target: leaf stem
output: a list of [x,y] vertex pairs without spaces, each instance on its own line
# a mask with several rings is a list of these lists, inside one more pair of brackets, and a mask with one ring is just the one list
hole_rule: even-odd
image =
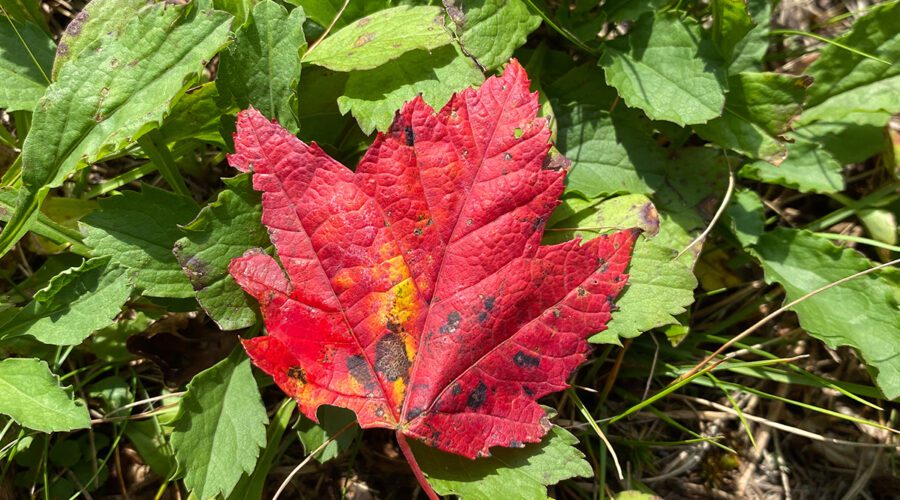
[[430,500],[439,500],[439,497],[428,482],[423,472],[417,462],[402,432],[399,429],[396,433],[398,444],[410,467],[421,487]]
[[153,130],[136,139],[140,146],[156,166],[162,176],[177,194],[187,197],[192,197],[177,166],[167,146],[158,142],[159,136],[157,131]]
[[844,44],[813,33],[803,31],[786,29],[771,30],[769,34],[776,35],[792,35],[809,37],[840,48],[861,56],[890,66],[891,62],[859,50]]

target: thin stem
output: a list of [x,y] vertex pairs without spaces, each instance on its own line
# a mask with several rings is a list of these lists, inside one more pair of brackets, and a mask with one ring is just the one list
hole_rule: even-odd
[[706,229],[681,251],[676,255],[675,259],[679,258],[699,242],[704,240],[708,235],[728,206],[730,199],[734,190],[735,184],[734,174],[729,165],[728,187],[720,205]]
[[343,4],[329,25],[318,39],[313,44],[307,51],[306,54],[307,55],[313,51],[328,35],[334,27],[344,12],[346,8],[350,2],[350,0],[345,0]]
[[417,462],[402,432],[399,429],[396,433],[398,444],[400,448],[422,489],[430,500],[439,500],[439,497],[428,482],[423,472]]
[[841,234],[817,232],[815,235],[826,239],[842,241],[848,241],[868,245],[893,251],[894,252],[900,252],[900,246],[890,245],[890,244],[867,238]]
[[821,36],[813,33],[796,30],[782,29],[769,31],[771,35],[790,35],[805,36],[827,43],[869,59],[891,66],[891,62],[851,47],[839,42]]
[[154,130],[138,138],[137,142],[156,166],[162,176],[177,194],[188,197],[192,196],[191,195],[177,166],[168,148],[165,144],[160,144],[158,133]]
[[324,442],[310,453],[307,457],[296,466],[282,483],[271,500],[277,500],[296,474],[319,453],[323,450],[343,433],[357,423],[354,421],[347,424],[330,438]]

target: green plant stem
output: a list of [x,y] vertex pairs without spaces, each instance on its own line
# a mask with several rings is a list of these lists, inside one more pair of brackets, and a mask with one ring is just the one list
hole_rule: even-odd
[[137,142],[156,166],[162,176],[178,195],[190,197],[190,193],[178,168],[167,147],[159,142],[158,132],[154,130],[138,138]]
[[103,195],[120,187],[143,177],[157,170],[157,164],[153,162],[148,162],[104,182],[93,186],[84,193],[84,198],[89,199]]
[[864,244],[893,251],[894,252],[900,252],[900,247],[867,238],[833,233],[816,232],[815,235],[829,240],[846,241]]
[[600,53],[596,50],[587,45],[566,29],[556,24],[542,9],[538,8],[532,0],[525,0],[525,2],[531,10],[539,15],[547,25],[577,47],[591,55],[598,57]]
[[771,35],[792,35],[809,37],[840,48],[861,56],[887,65],[891,65],[891,62],[869,54],[841,43],[821,36],[813,33],[798,30],[782,29],[769,31]]

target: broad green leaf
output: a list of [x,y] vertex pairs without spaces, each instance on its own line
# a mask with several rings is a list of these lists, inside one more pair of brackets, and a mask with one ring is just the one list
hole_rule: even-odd
[[488,499],[509,497],[512,491],[515,498],[542,500],[547,499],[547,486],[572,477],[590,477],[594,473],[581,452],[574,446],[579,441],[572,434],[558,426],[554,426],[541,442],[528,445],[523,448],[494,448],[490,457],[471,460],[431,448],[410,440],[410,445],[418,462],[432,487],[441,495],[456,495],[463,499]]
[[359,128],[354,126],[355,120],[348,116],[344,116],[340,111],[337,101],[343,94],[347,81],[352,73],[336,72],[323,67],[309,66],[304,69],[304,83],[298,87],[299,99],[302,104],[299,111],[300,132],[297,136],[308,143],[315,141],[321,145],[337,147],[343,143],[348,142],[348,135],[355,134],[365,138]]
[[171,440],[180,471],[184,472],[184,483],[191,493],[201,499],[212,498],[220,494],[227,497],[243,474],[253,471],[261,447],[265,445],[267,416],[251,368],[251,364],[242,349],[236,349],[229,357],[194,377],[182,399]]
[[50,70],[53,64],[54,44],[51,38],[40,28],[30,23],[17,23],[4,16],[0,16],[0,82],[0,108],[10,111],[23,110],[32,110],[50,83]]
[[[891,400],[900,397],[900,310],[897,300],[897,284],[876,274],[870,274],[839,285],[813,296],[792,308],[797,314],[801,326],[812,336],[821,340],[833,348],[844,345],[857,349],[868,366],[876,371],[875,381],[886,397]],[[823,286],[872,267],[872,263],[853,250],[839,248],[828,241],[805,231],[779,228],[760,237],[755,249],[761,259],[767,281],[780,283],[785,289],[787,301],[792,301]]]
[[357,120],[362,130],[367,134],[375,130],[386,131],[393,120],[396,110],[420,93],[424,100],[435,109],[439,109],[449,100],[453,93],[471,85],[481,83],[484,77],[471,61],[452,46],[445,46],[430,52],[419,50],[409,52],[372,70],[350,72],[343,94],[337,100],[341,113],[350,112]]
[[507,61],[518,47],[524,44],[529,34],[541,24],[541,17],[531,11],[524,0],[443,0],[457,37],[465,53],[475,58],[482,67],[488,70],[498,67]]
[[581,193],[590,198],[613,193],[652,193],[663,181],[662,166],[665,161],[664,150],[654,142],[649,124],[633,110],[619,110],[611,114],[591,106],[572,105],[557,108],[556,113],[558,124],[557,147],[572,163],[567,181],[569,190]]
[[791,120],[800,113],[806,87],[812,82],[809,78],[775,73],[740,73],[729,78],[730,91],[727,96],[723,115],[704,124],[693,126],[697,133],[702,137],[728,149],[732,149],[753,158],[763,159],[778,165],[787,154],[783,136],[789,129]]
[[576,238],[590,239],[599,233],[604,233],[619,229],[640,228],[648,238],[655,236],[659,230],[659,216],[654,204],[647,196],[640,194],[628,194],[607,199],[601,203],[576,197],[566,197],[553,213],[547,227],[553,229],[545,233],[543,240],[544,244],[556,244]]
[[[90,250],[81,243],[82,239],[82,235],[75,230],[71,229],[56,222],[42,212],[37,214],[34,224],[31,229],[34,233],[60,245],[69,243],[71,251],[80,255],[85,256],[90,255]],[[19,190],[10,188],[0,188],[0,221],[7,222],[14,211]]]
[[199,207],[191,200],[145,184],[141,192],[130,191],[100,201],[101,210],[90,214],[81,221],[82,231],[85,235],[85,243],[94,250],[94,255],[111,257],[111,261],[134,271],[134,284],[148,296],[181,298],[193,296],[193,290],[172,252],[175,241],[183,235],[177,225],[189,223],[196,215]]
[[756,244],[760,235],[764,233],[765,221],[765,208],[760,197],[756,192],[746,189],[742,189],[735,192],[725,212],[728,218],[730,229],[742,246],[747,247]]
[[230,179],[224,179],[227,189],[220,192],[216,200],[203,208],[194,220],[182,227],[184,237],[174,243],[174,256],[193,286],[198,301],[210,317],[224,330],[235,330],[251,326],[256,320],[255,309],[251,300],[236,284],[227,269],[232,259],[239,257],[249,248],[270,246],[266,230],[261,223],[260,195],[252,189],[249,175],[241,175]]
[[769,36],[773,2],[769,0],[747,0],[747,9],[752,19],[754,26],[734,47],[729,70],[732,74],[751,71],[758,71],[762,69],[763,58],[769,46]]
[[173,451],[167,440],[162,427],[156,419],[130,421],[123,431],[140,456],[142,461],[156,474],[161,477],[170,477],[176,467]]
[[296,97],[296,83],[301,76],[300,52],[305,42],[302,26],[305,19],[302,8],[297,8],[289,13],[284,7],[271,0],[263,0],[254,7],[247,24],[236,33],[235,42],[222,53],[216,81],[219,92],[222,96],[234,102],[242,109],[252,106],[269,118],[276,119],[284,127],[294,133],[298,130],[297,121],[291,103]]
[[618,310],[613,313],[608,329],[593,336],[589,340],[595,343],[610,343],[619,344],[619,338],[633,338],[648,330],[666,325],[679,323],[676,316],[685,312],[694,299],[693,291],[697,285],[697,281],[692,271],[685,263],[684,259],[675,259],[677,251],[657,245],[653,240],[638,239],[628,271],[629,277],[628,286],[616,302]]
[[221,12],[205,11],[160,3],[147,6],[114,36],[102,38],[79,56],[62,67],[57,81],[52,84],[38,104],[30,132],[24,143],[22,179],[24,188],[20,193],[16,212],[0,234],[0,255],[5,254],[25,233],[33,222],[41,202],[52,187],[59,186],[66,177],[78,169],[122,148],[157,125],[185,85],[213,56],[226,41],[231,17]]
[[[330,439],[337,437],[322,450],[315,458],[320,463],[324,463],[335,458],[342,452],[347,450],[361,433],[361,429],[356,425],[352,425],[356,420],[356,415],[350,410],[323,404],[317,411],[318,424],[303,416],[297,424],[299,438],[302,443],[307,454],[311,453]],[[338,437],[337,432],[343,431]],[[350,428],[343,430],[349,424]]]
[[46,344],[57,345],[68,345],[79,344],[92,333],[113,323],[132,291],[131,279],[125,269],[114,264],[104,258],[87,260],[80,267],[67,270],[52,278],[47,286],[36,293],[32,301],[22,308],[12,319],[0,326],[0,338],[4,339],[28,335]]
[[90,420],[86,406],[80,401],[74,400],[67,390],[59,385],[59,378],[51,372],[46,362],[36,359],[8,358],[0,361],[0,413],[7,415],[24,427],[43,432],[59,432],[90,427]]
[[856,21],[848,33],[838,38],[837,42],[890,62],[889,64],[868,58],[831,44],[824,46],[815,62],[806,71],[815,81],[809,92],[808,108],[800,118],[802,125],[821,120],[833,120],[850,112],[867,111],[880,111],[895,112],[900,111],[900,4],[889,2],[872,9],[863,17]]
[[823,120],[814,122],[794,130],[793,135],[804,140],[817,143],[839,163],[843,165],[861,162],[881,152],[884,146],[885,125],[891,120],[891,113],[883,111],[853,111],[840,116],[835,115]]
[[81,53],[93,43],[102,38],[118,37],[119,33],[148,2],[144,0],[91,0],[69,23],[61,35],[56,50],[56,58],[52,62],[52,79],[56,80],[63,65],[69,61],[78,58]]
[[645,14],[637,21],[629,34],[607,43],[599,63],[605,70],[607,83],[617,89],[623,100],[628,106],[642,108],[651,119],[671,121],[680,125],[703,123],[722,114],[725,97],[726,84],[722,61],[715,48],[703,35],[699,23],[689,18],[681,19],[676,13]]
[[841,164],[818,144],[797,137],[792,134],[788,134],[795,142],[787,144],[788,157],[779,166],[763,161],[758,161],[745,166],[739,171],[742,177],[785,186],[804,192],[831,193],[841,191],[844,186]]
[[735,48],[753,28],[754,24],[750,14],[746,0],[711,0],[712,20],[711,36],[713,41],[726,61],[730,61],[734,53]]
[[418,49],[429,50],[449,44],[451,39],[444,26],[444,15],[441,8],[429,6],[401,6],[380,11],[360,19],[353,23],[328,36],[324,41],[304,55],[303,62],[319,65],[337,71],[348,71],[372,69],[398,57],[409,51]]

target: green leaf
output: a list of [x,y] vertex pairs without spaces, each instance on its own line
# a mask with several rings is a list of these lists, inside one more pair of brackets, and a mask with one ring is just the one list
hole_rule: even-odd
[[[825,120],[815,122],[796,129],[793,135],[804,140],[817,143],[839,163],[844,165],[863,161],[881,152],[884,146],[884,128],[891,119],[891,113],[880,111],[853,111],[840,116],[836,115]],[[900,99],[900,91],[896,95]]]
[[[56,222],[42,212],[39,212],[31,229],[33,233],[48,239],[58,244],[70,244],[69,250],[79,255],[86,256],[90,255],[90,250],[82,244],[82,235],[75,230],[62,225]],[[5,222],[9,220],[14,210],[19,190],[10,188],[0,188],[0,220]]]
[[212,0],[212,4],[214,9],[228,12],[234,16],[234,20],[233,27],[236,28],[243,26],[248,19],[254,6],[258,0]]
[[[287,2],[303,8],[308,18],[321,26],[323,29],[336,20],[334,28],[339,29],[366,15],[388,8],[394,0],[373,0],[344,2],[344,0],[287,0]],[[343,12],[338,18],[337,15],[343,8]]]
[[481,66],[487,70],[493,69],[505,63],[512,55],[516,48],[524,44],[529,34],[541,24],[541,17],[531,12],[523,0],[443,0],[455,32],[465,53],[475,58]]
[[302,8],[297,8],[289,13],[284,7],[270,0],[264,0],[255,6],[246,25],[236,33],[235,41],[220,57],[220,64],[217,76],[217,87],[222,96],[233,101],[242,109],[253,106],[266,116],[277,120],[284,127],[294,133],[298,131],[297,121],[290,101],[296,98],[296,85],[301,71],[300,50],[306,44],[302,27],[305,17]]
[[729,78],[730,91],[727,97],[723,115],[704,124],[693,126],[697,133],[702,137],[728,149],[732,149],[753,158],[763,159],[778,165],[787,154],[783,136],[790,128],[790,121],[800,113],[806,87],[812,82],[809,78],[775,73],[740,73]]
[[195,290],[197,300],[210,317],[224,330],[235,330],[251,326],[256,320],[255,308],[252,301],[234,281],[227,269],[232,259],[239,257],[249,248],[270,246],[269,239],[265,228],[261,223],[260,195],[252,189],[250,175],[241,175],[224,181],[228,189],[220,192],[216,200],[203,208],[194,220],[182,227],[184,237],[174,243],[174,255]]
[[664,150],[654,141],[649,124],[632,110],[618,110],[612,114],[586,105],[572,105],[557,108],[558,130],[556,146],[572,163],[567,183],[569,190],[581,193],[590,198],[613,193],[652,193],[663,180],[662,166],[665,161]]
[[635,20],[645,13],[658,10],[666,4],[668,0],[605,0],[600,7],[604,13],[608,21],[618,23]]
[[496,448],[491,451],[493,456],[471,460],[423,445],[411,439],[409,443],[419,464],[435,491],[442,495],[457,495],[462,499],[484,499],[508,497],[513,491],[515,498],[543,500],[547,498],[547,486],[572,477],[590,477],[594,473],[582,454],[574,445],[579,441],[572,434],[558,426],[554,426],[542,442],[528,445],[523,448]]
[[419,94],[435,109],[440,109],[454,93],[468,86],[482,82],[484,78],[482,74],[469,59],[464,56],[453,46],[445,46],[430,52],[419,50],[409,52],[372,70],[350,72],[344,92],[337,100],[341,113],[351,112],[359,123],[361,129],[367,134],[376,129],[386,131],[393,120],[396,110]]
[[36,359],[8,358],[0,361],[0,413],[7,415],[24,427],[43,432],[59,432],[90,427],[90,420],[86,406],[80,401],[73,400],[66,388],[60,387],[58,377],[51,372],[46,362]]
[[614,312],[606,330],[591,337],[589,341],[595,343],[610,343],[619,344],[619,338],[633,338],[648,330],[666,325],[679,323],[676,316],[685,312],[694,299],[693,289],[697,287],[697,281],[691,269],[685,264],[683,259],[675,259],[677,251],[657,245],[653,240],[641,239],[636,243],[628,273],[628,285],[616,303],[618,310]]
[[69,269],[52,278],[47,286],[36,293],[31,301],[6,323],[0,326],[0,338],[6,339],[28,334],[41,342],[54,345],[70,345],[79,344],[92,333],[111,324],[130,295],[132,288],[130,277],[124,268],[117,266],[104,258],[95,258],[85,262],[79,267]]
[[627,106],[642,108],[651,119],[671,121],[680,125],[703,123],[722,114],[725,97],[726,83],[721,59],[713,45],[703,37],[699,24],[690,18],[680,19],[676,13],[645,14],[636,23],[629,34],[607,43],[599,63],[605,70],[607,83],[616,88]]
[[227,358],[194,377],[182,399],[171,440],[180,471],[184,472],[184,483],[191,493],[201,499],[212,498],[220,494],[227,497],[242,475],[253,471],[261,447],[265,445],[267,416],[251,368],[251,362],[239,347]]
[[826,151],[818,144],[788,134],[795,142],[787,144],[788,158],[777,166],[764,161],[758,161],[745,166],[739,171],[742,177],[785,186],[804,192],[831,193],[843,190],[844,184],[841,165]]
[[747,0],[712,0],[711,5],[713,21],[711,31],[712,39],[725,59],[730,61],[734,53],[735,48],[753,28],[754,24],[748,9]]
[[[356,416],[353,411],[328,405],[318,407],[317,414],[318,424],[303,416],[297,425],[299,437],[307,453],[311,453],[349,425],[356,421]],[[324,463],[335,458],[350,447],[356,438],[361,434],[361,430],[357,424],[344,431],[333,441],[327,445],[315,458],[320,463]]]
[[765,208],[761,199],[756,192],[746,189],[742,189],[735,192],[725,212],[728,217],[730,229],[742,246],[747,247],[756,244],[760,235],[764,233],[765,221]]
[[114,36],[102,39],[60,69],[58,81],[52,84],[38,104],[30,131],[23,146],[22,190],[18,200],[16,212],[0,234],[0,255],[4,254],[23,236],[35,219],[40,204],[51,188],[60,185],[66,177],[80,167],[121,149],[157,125],[183,88],[227,40],[230,15],[159,3],[147,6]]
[[135,270],[134,285],[144,290],[145,295],[160,297],[184,298],[193,296],[193,290],[172,252],[175,241],[182,236],[177,225],[187,223],[197,215],[198,207],[192,200],[145,184],[141,192],[130,191],[100,201],[101,210],[90,214],[81,220],[82,231],[85,235],[85,243],[94,249],[94,255],[100,256],[109,255],[114,263]]
[[885,111],[892,113],[900,111],[900,3],[886,3],[873,8],[863,17],[856,21],[850,31],[834,41],[893,63],[887,64],[871,59],[831,44],[824,46],[815,62],[806,71],[815,81],[809,92],[808,108],[800,118],[800,124],[806,124],[820,120],[834,120],[850,112],[867,111]]
[[[857,349],[868,366],[877,370],[875,380],[888,400],[900,397],[900,310],[897,300],[897,284],[876,274],[870,274],[831,288],[811,297],[792,308],[797,314],[801,326],[812,336],[835,348],[844,345]],[[872,267],[872,263],[853,250],[839,248],[828,241],[805,231],[779,228],[763,235],[755,247],[764,268],[766,281],[780,283],[785,289],[787,301],[792,301],[823,286]]]
[[63,65],[77,58],[90,46],[95,42],[103,38],[118,37],[119,33],[147,3],[146,0],[91,0],[69,23],[60,37],[55,60],[51,59],[52,67],[52,79],[56,80]]
[[220,107],[219,103],[220,99],[218,90],[215,82],[208,82],[186,92],[174,105],[161,126],[159,131],[161,144],[169,144],[190,139],[195,139],[225,147],[221,131],[223,114],[227,114],[231,110]]
[[748,71],[757,71],[761,69],[764,57],[769,45],[770,28],[773,2],[769,0],[747,0],[747,8],[752,19],[754,26],[734,47],[729,72],[733,74]]
[[324,41],[304,55],[303,62],[319,65],[337,71],[347,71],[371,69],[397,58],[406,52],[417,49],[431,50],[450,43],[451,39],[444,27],[444,15],[440,7],[424,6],[411,7],[401,6],[380,11],[360,19],[353,23],[328,36]]
[[3,83],[0,87],[0,107],[7,111],[32,110],[50,83],[49,79],[54,55],[54,42],[41,28],[29,23],[17,23],[4,16],[0,16],[0,79]]

